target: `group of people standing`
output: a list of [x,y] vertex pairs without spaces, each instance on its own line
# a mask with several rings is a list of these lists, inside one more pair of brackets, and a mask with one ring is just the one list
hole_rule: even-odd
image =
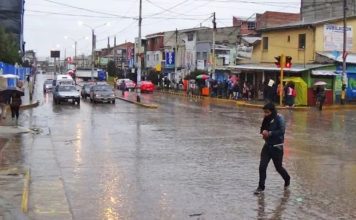
[[230,76],[230,79],[223,81],[217,81],[215,80],[211,81],[212,93],[212,97],[220,97],[224,98],[237,100],[238,99],[250,100],[252,98],[253,92],[253,87],[247,82],[243,82],[237,79],[233,80]]
[[263,93],[263,99],[267,102],[274,102],[279,103],[280,99],[281,95],[282,96],[283,102],[287,107],[294,107],[295,105],[295,99],[297,95],[297,90],[294,82],[287,82],[284,87],[281,87],[280,83],[276,83],[272,80],[267,80],[263,85],[263,89],[262,87]]

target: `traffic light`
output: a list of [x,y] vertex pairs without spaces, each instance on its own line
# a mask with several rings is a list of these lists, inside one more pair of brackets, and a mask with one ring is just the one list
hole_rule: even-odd
[[285,67],[287,68],[291,68],[292,66],[292,57],[290,56],[286,56],[286,60]]
[[281,56],[277,56],[275,57],[276,61],[275,64],[279,69],[281,66]]

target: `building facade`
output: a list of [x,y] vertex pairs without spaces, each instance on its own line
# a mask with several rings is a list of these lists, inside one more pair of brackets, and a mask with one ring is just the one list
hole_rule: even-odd
[[[302,21],[307,22],[315,21],[326,20],[334,18],[339,18],[343,17],[343,0],[329,1],[331,0],[301,0],[301,15]],[[346,0],[347,6],[347,16],[352,16],[356,15],[356,1],[354,0]]]
[[24,7],[25,1],[23,0],[1,0],[0,3],[0,26],[4,27],[7,32],[12,34],[15,38],[19,49],[23,54],[25,50],[24,38],[23,36],[24,14]]

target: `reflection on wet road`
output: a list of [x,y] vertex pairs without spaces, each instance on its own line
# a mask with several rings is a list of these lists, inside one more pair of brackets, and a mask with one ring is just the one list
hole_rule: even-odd
[[115,105],[107,104],[95,104],[82,100],[80,107],[72,105],[53,106],[51,94],[41,96],[43,104],[38,108],[25,112],[27,119],[20,122],[25,126],[41,128],[41,135],[26,136],[24,147],[24,161],[28,161],[32,171],[32,179],[30,201],[31,216],[36,219],[102,219],[285,219],[351,219],[356,218],[356,141],[355,133],[356,125],[356,113],[351,111],[331,112],[281,112],[287,120],[287,131],[284,163],[292,178],[290,191],[283,191],[283,181],[272,165],[269,167],[265,193],[257,198],[252,192],[257,187],[259,155],[263,143],[258,133],[262,115],[260,110],[240,108],[160,94],[146,94],[147,98],[161,105],[158,109],[146,109],[118,100]]

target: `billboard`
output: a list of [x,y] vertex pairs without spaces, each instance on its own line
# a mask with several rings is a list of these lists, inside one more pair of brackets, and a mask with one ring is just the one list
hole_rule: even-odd
[[[325,25],[324,26],[324,51],[343,51],[343,35],[344,27],[340,25],[327,24]],[[347,26],[346,30],[347,34],[346,49],[348,51],[352,50],[352,43],[353,45],[352,38],[352,26]]]
[[52,51],[50,52],[51,58],[60,58],[60,51]]
[[173,51],[166,51],[166,56],[165,54],[166,59],[165,66],[167,68],[174,68],[175,66],[175,52]]

